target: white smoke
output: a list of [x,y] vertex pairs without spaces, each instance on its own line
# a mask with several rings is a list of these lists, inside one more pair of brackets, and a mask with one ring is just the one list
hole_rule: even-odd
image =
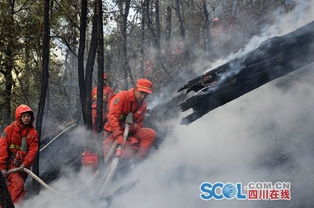
[[[229,54],[227,57],[223,57],[213,62],[207,63],[208,66],[207,71],[208,71],[225,63],[230,60],[243,55],[255,49],[264,41],[270,38],[283,35],[293,31],[302,26],[313,21],[314,21],[314,4],[313,0],[301,0],[297,2],[296,7],[292,11],[287,14],[282,14],[280,10],[275,11],[272,16],[273,22],[275,22],[271,25],[268,25],[263,28],[261,33],[257,35],[253,36],[246,46],[239,50],[238,52]],[[203,71],[199,71],[204,69],[204,63],[196,62],[194,67],[197,74],[205,72]]]
[[[188,126],[178,126],[180,120],[183,116],[160,124],[159,128],[173,126],[173,130],[160,147],[151,157],[138,166],[123,179],[130,182],[135,178],[140,178],[139,183],[126,193],[113,197],[110,207],[116,208],[125,207],[147,208],[164,207],[168,208],[181,207],[313,207],[314,203],[312,196],[314,189],[313,168],[314,107],[313,74],[313,65],[311,65],[253,91],[211,112]],[[250,181],[292,181],[292,200],[288,202],[271,201],[267,202],[259,201],[254,202],[233,200],[229,201],[202,201],[199,196],[199,186],[203,181],[216,182],[240,182],[244,184]],[[277,21],[271,26],[265,29],[262,35],[254,37],[245,49],[219,62],[225,62],[237,56],[256,48],[261,42],[271,37],[284,34],[306,24],[314,19],[313,1],[300,1],[295,10],[285,16],[276,15]],[[106,207],[106,201],[95,201],[95,189],[91,188],[86,190],[85,194],[74,195],[70,197],[64,196],[56,196],[46,191],[42,191],[40,195],[25,201],[21,207],[43,208],[68,207],[89,207],[93,206]],[[60,180],[55,184],[56,188],[71,189],[79,184],[84,184],[84,178],[91,178],[91,173],[74,174]]]
[[[256,202],[240,201],[202,201],[199,197],[199,186],[203,181],[218,182],[241,182],[245,184],[251,181],[292,181],[292,202],[282,205],[286,207],[302,207],[309,203],[314,204],[310,194],[314,189],[311,177],[314,169],[312,159],[314,155],[312,138],[314,134],[312,126],[314,119],[314,110],[313,73],[307,73],[308,77],[296,80],[289,89],[284,90],[277,87],[278,81],[258,89],[212,112],[188,126],[175,125],[179,120],[175,120],[166,124],[174,126],[173,132],[151,159],[147,161],[133,173],[141,179],[140,184],[127,194],[117,197],[112,207],[119,207],[130,206],[139,208],[150,207],[225,207],[229,206],[236,207],[262,207],[266,204],[260,201]],[[266,206],[279,207],[279,202],[270,202]],[[305,70],[312,70],[313,65]]]

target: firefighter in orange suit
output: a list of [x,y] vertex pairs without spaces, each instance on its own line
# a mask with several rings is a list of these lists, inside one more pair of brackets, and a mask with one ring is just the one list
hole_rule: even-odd
[[124,122],[126,117],[129,113],[133,113],[133,123],[130,127],[129,136],[125,145],[125,149],[123,152],[122,157],[125,158],[134,157],[139,159],[143,159],[147,154],[151,147],[156,137],[156,133],[153,129],[149,128],[145,128],[143,123],[147,106],[146,102],[144,101],[148,94],[152,93],[152,82],[146,79],[139,79],[137,82],[135,87],[128,90],[119,92],[111,98],[109,105],[109,111],[107,115],[107,121],[104,127],[105,132],[110,135],[104,139],[103,146],[104,158],[110,150],[112,144],[116,139],[118,144],[123,144]]
[[21,105],[16,108],[15,115],[15,121],[5,128],[0,138],[0,169],[3,176],[7,178],[8,190],[10,194],[11,198],[14,203],[17,203],[25,196],[24,185],[27,175],[25,172],[19,171],[8,174],[8,170],[16,168],[20,168],[22,170],[24,167],[29,168],[34,160],[37,154],[38,150],[38,136],[37,132],[33,126],[34,116],[32,109],[26,105]]

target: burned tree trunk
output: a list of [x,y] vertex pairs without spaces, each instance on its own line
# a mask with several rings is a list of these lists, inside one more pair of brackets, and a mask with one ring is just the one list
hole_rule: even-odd
[[314,22],[312,22],[284,36],[272,38],[264,42],[256,49],[239,58],[234,59],[190,81],[182,88],[178,91],[185,90],[198,92],[198,94],[181,103],[181,110],[185,111],[192,108],[194,112],[186,117],[182,121],[183,124],[188,124],[196,120],[212,110],[230,101],[235,99],[248,92],[266,83],[300,68],[314,61]]
[[102,4],[102,0],[97,0],[97,12],[98,20],[97,18],[98,28],[97,26],[98,32],[97,31],[98,37],[97,58],[98,67],[97,92],[97,122],[96,120],[97,128],[97,132],[100,133],[103,129],[103,111],[106,111],[107,107],[102,108],[103,104],[103,83],[104,63],[104,47],[103,26],[103,17]]
[[123,67],[125,83],[124,84],[124,88],[127,89],[128,87],[128,76],[129,74],[132,84],[133,85],[134,85],[134,81],[129,63],[128,59],[127,48],[127,20],[129,12],[131,0],[127,0],[125,1],[119,0],[118,5],[119,5],[120,15],[120,20],[119,25],[120,23],[121,41],[121,52],[123,60],[123,64],[122,62]]
[[78,77],[79,81],[80,97],[83,121],[85,125],[87,123],[86,112],[86,88],[84,74],[84,63],[85,43],[86,37],[87,17],[87,4],[88,6],[87,0],[81,0],[81,5],[80,24],[80,36],[79,40],[78,59]]
[[[43,66],[41,78],[41,92],[38,110],[37,120],[36,125],[36,129],[38,133],[39,142],[38,143],[38,147],[40,146],[40,142],[43,123],[44,111],[47,95],[49,76],[49,68],[50,46],[50,23],[49,19],[50,5],[50,0],[45,0],[44,3],[44,30],[43,39],[42,58]],[[37,176],[39,173],[39,150],[38,153],[33,165],[33,171]],[[34,179],[33,183],[34,193],[38,193],[40,187],[38,183]]]
[[92,82],[93,72],[96,54],[97,49],[98,35],[98,20],[97,3],[98,5],[97,0],[93,3],[95,4],[93,20],[92,21],[92,29],[91,40],[88,55],[86,66],[85,75],[86,98],[86,123],[83,123],[86,125],[87,129],[91,129],[92,125],[92,118],[91,111],[92,101],[91,96],[92,86]]

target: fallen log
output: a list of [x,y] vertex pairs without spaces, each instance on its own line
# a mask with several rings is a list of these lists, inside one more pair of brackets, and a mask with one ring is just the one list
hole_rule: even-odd
[[198,93],[180,104],[181,110],[185,111],[191,108],[193,109],[193,113],[185,117],[181,120],[181,124],[189,124],[206,114],[210,111],[231,101],[250,91],[255,89],[275,79],[285,75],[302,67],[314,61],[314,21],[288,34],[278,37],[274,37],[264,42],[256,49],[238,58],[232,60],[196,78],[191,80],[178,91],[186,90],[186,93],[193,91]]

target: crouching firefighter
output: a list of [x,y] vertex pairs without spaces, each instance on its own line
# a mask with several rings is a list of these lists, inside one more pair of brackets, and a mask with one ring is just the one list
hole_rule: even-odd
[[[119,92],[112,97],[109,104],[109,111],[107,115],[107,121],[104,126],[105,134],[105,138],[103,142],[103,149],[104,157],[105,159],[111,147],[116,139],[118,145],[124,145],[124,149],[122,152],[121,158],[134,158],[138,160],[144,159],[154,142],[156,136],[156,132],[152,129],[143,127],[143,123],[147,106],[146,102],[144,101],[148,94],[152,93],[152,82],[146,79],[139,79],[137,82],[135,87],[128,90]],[[127,140],[125,144],[123,144],[124,124],[126,117],[129,113],[133,113],[133,122],[129,128],[129,132]]]
[[[38,136],[37,132],[33,126],[34,116],[32,109],[26,105],[21,105],[16,108],[15,115],[15,121],[5,128],[0,138],[0,169],[2,174],[7,180],[7,186],[12,200],[15,204],[21,201],[25,195],[24,186],[25,181],[27,177],[26,173],[22,171],[24,167],[29,168],[31,165],[37,154],[38,148]],[[20,168],[20,171],[14,172],[8,174],[8,170]]]

